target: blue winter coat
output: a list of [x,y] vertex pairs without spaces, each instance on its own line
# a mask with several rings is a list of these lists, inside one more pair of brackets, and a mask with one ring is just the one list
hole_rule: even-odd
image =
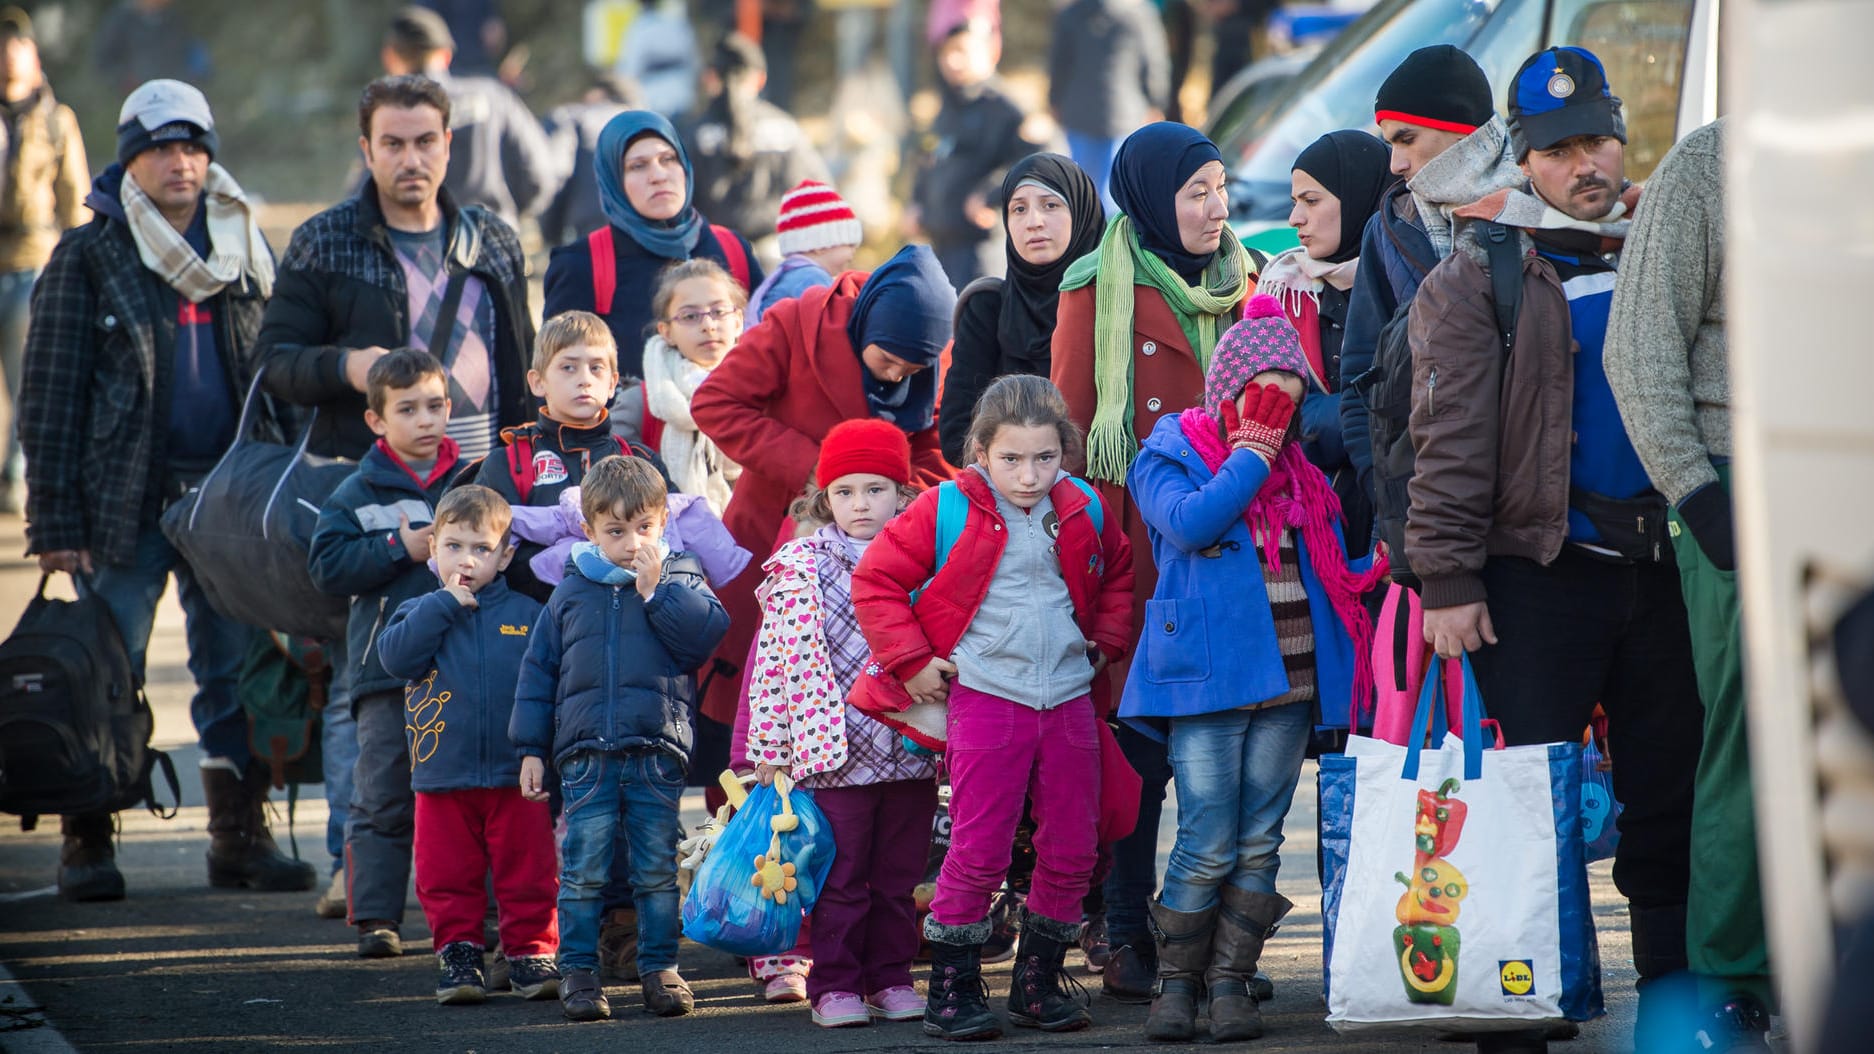
[[[1380,333],[1401,304],[1411,299],[1438,259],[1418,216],[1408,189],[1398,184],[1384,196],[1380,208],[1369,219],[1362,233],[1360,262],[1349,299],[1341,353],[1341,377],[1351,386],[1374,365]],[[1373,496],[1369,409],[1356,393],[1340,400],[1341,432],[1347,460],[1352,463],[1370,501]]]
[[[1127,489],[1147,526],[1159,578],[1152,598],[1147,602],[1141,636],[1118,713],[1125,719],[1190,716],[1241,707],[1282,695],[1289,690],[1259,558],[1243,513],[1270,475],[1266,463],[1249,451],[1234,451],[1214,475],[1183,435],[1176,413],[1160,419],[1128,474]],[[1354,648],[1315,573],[1302,540],[1296,536],[1302,578],[1310,602],[1320,705],[1327,725],[1343,725],[1352,693]],[[1132,722],[1150,734],[1150,723]]]
[[418,792],[434,792],[518,786],[519,763],[507,734],[522,658],[543,605],[508,586],[499,575],[476,595],[477,607],[464,607],[447,589],[438,589],[400,604],[377,640],[377,652],[387,673],[406,681],[406,731],[411,760],[411,787]]
[[404,679],[387,673],[379,659],[375,640],[401,603],[438,588],[438,579],[424,563],[413,560],[400,539],[400,517],[416,528],[431,523],[434,509],[460,467],[453,441],[445,440],[428,483],[421,482],[379,440],[360,461],[358,469],[336,489],[321,510],[309,548],[308,567],[314,586],[327,593],[351,597],[347,638],[353,698],[404,687]]
[[687,763],[693,743],[694,671],[706,662],[728,629],[728,616],[706,582],[700,562],[687,553],[672,553],[665,561],[663,579],[647,603],[631,584],[607,585],[587,579],[570,560],[565,578],[553,592],[530,637],[521,671],[509,736],[519,757],[550,757],[556,765],[579,749],[625,752],[648,748],[667,751]]

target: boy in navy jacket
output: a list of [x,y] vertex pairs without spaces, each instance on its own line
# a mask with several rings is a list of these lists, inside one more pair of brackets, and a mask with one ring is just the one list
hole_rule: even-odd
[[414,803],[404,728],[403,681],[384,670],[374,641],[400,603],[434,589],[435,578],[424,566],[431,555],[432,511],[459,468],[458,446],[444,434],[450,411],[444,367],[425,351],[406,347],[381,356],[368,372],[366,423],[380,438],[361,460],[357,471],[337,488],[322,508],[309,549],[309,571],[315,586],[329,593],[352,597],[346,642],[359,747],[346,841],[349,917],[358,928],[360,956],[377,958],[401,955],[400,929],[410,874]]
[[376,644],[385,671],[407,682],[405,714],[411,785],[415,793],[414,858],[417,892],[432,931],[440,972],[437,997],[442,1004],[472,1004],[484,1000],[483,927],[487,905],[484,878],[492,869],[502,945],[510,964],[512,989],[527,999],[556,997],[559,975],[552,958],[558,944],[554,905],[556,882],[552,822],[546,804],[523,799],[518,786],[518,763],[507,735],[522,656],[542,605],[508,587],[500,575],[513,557],[510,504],[488,487],[470,486],[451,491],[435,509],[432,548],[441,588],[400,604]]
[[546,801],[545,766],[549,757],[558,770],[565,806],[560,895],[562,1007],[570,1021],[598,1020],[611,1013],[597,975],[600,915],[617,829],[624,827],[638,917],[638,963],[647,1010],[665,1017],[693,1010],[693,995],[675,968],[679,930],[675,851],[681,832],[677,811],[694,734],[690,723],[695,691],[691,673],[707,659],[727,630],[728,620],[694,556],[669,553],[663,543],[667,488],[654,467],[641,459],[612,456],[596,462],[584,478],[581,497],[588,541],[576,546],[565,577],[531,632],[508,734],[521,758],[520,787],[529,800]]

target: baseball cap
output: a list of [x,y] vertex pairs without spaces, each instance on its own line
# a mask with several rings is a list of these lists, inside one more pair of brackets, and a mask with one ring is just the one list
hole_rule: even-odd
[[1588,50],[1573,46],[1547,49],[1534,55],[1523,64],[1512,81],[1508,108],[1516,156],[1520,159],[1531,150],[1544,150],[1575,136],[1611,136],[1624,143],[1628,140],[1620,99],[1612,95],[1602,62]]
[[214,130],[214,120],[206,98],[200,90],[184,82],[168,79],[158,79],[147,82],[133,91],[123,103],[118,120],[118,160],[126,164],[139,153],[170,141],[189,140],[200,144],[212,156],[218,151],[218,137]]

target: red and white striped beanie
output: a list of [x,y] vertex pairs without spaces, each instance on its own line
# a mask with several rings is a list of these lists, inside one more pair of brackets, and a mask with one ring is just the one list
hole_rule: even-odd
[[817,181],[804,180],[783,196],[777,228],[779,250],[784,256],[842,245],[860,245],[863,240],[861,225],[850,207],[833,187]]

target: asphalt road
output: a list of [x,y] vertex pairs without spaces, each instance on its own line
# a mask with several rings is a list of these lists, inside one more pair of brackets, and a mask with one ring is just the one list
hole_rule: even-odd
[[[804,1006],[765,1006],[728,956],[686,943],[680,959],[698,994],[697,1014],[664,1021],[644,1015],[636,986],[613,986],[614,1020],[577,1026],[563,1022],[556,1003],[528,1003],[504,994],[479,1007],[443,1008],[433,1003],[434,966],[420,909],[411,895],[404,934],[412,953],[396,960],[360,961],[348,926],[312,915],[314,895],[211,890],[204,879],[205,821],[190,722],[181,617],[171,594],[158,617],[148,674],[158,745],[171,751],[184,780],[184,807],[174,820],[124,813],[119,858],[130,892],[121,903],[75,905],[57,899],[53,885],[59,843],[56,819],[22,834],[10,817],[0,818],[0,1047],[8,1052],[157,1051],[351,1050],[391,1044],[400,1052],[697,1051],[886,1051],[911,1045],[937,1049],[912,1023],[832,1032],[813,1027]],[[1308,766],[1289,821],[1280,888],[1298,906],[1269,945],[1262,964],[1278,986],[1277,998],[1265,1007],[1267,1037],[1245,1047],[1260,1050],[1460,1051],[1468,1048],[1427,1039],[1340,1038],[1322,1020],[1319,893],[1315,872],[1313,765]],[[1602,862],[1591,869],[1609,1014],[1556,1051],[1599,1054],[1629,1050],[1634,1006],[1626,911]],[[1094,1029],[1057,1038],[1013,1029],[998,1050],[1156,1048],[1141,1035],[1144,1009],[1099,999],[1093,1003]],[[38,579],[26,560],[20,520],[0,518],[0,628],[11,628]],[[324,866],[324,802],[308,787],[293,824],[302,854]],[[1007,964],[989,968],[991,992],[1007,992]],[[687,822],[701,819],[700,791],[685,800]],[[1175,821],[1168,816],[1161,832],[1161,853],[1168,852]],[[1069,962],[1095,992],[1098,978],[1085,977],[1076,952]],[[286,842],[283,809],[275,833]]]

